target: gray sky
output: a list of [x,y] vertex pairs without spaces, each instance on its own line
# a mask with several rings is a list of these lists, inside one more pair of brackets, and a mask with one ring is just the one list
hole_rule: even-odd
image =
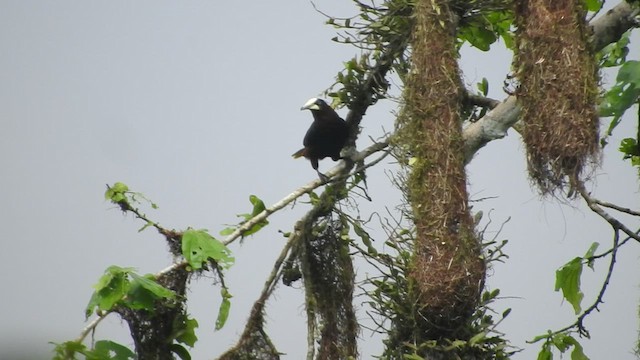
[[[214,235],[250,208],[248,196],[255,193],[269,205],[316,176],[307,161],[292,159],[312,118],[298,108],[329,85],[342,63],[358,52],[353,48],[333,43],[334,30],[323,24],[324,19],[305,1],[254,2],[174,1],[10,1],[0,1],[0,163],[5,170],[0,178],[0,223],[3,229],[0,274],[4,288],[0,319],[0,359],[49,355],[48,341],[62,342],[76,337],[85,325],[83,312],[97,279],[109,265],[133,266],[141,273],[156,272],[171,263],[163,238],[151,231],[136,233],[141,224],[103,200],[105,184],[121,181],[155,201],[161,208],[147,214],[168,228],[209,228]],[[514,307],[511,315],[499,328],[517,345],[528,349],[516,359],[534,358],[539,346],[525,346],[526,339],[573,322],[572,309],[553,291],[555,270],[598,240],[603,250],[611,244],[610,228],[578,202],[563,206],[552,200],[540,200],[526,178],[523,145],[515,132],[505,139],[488,144],[468,167],[470,192],[474,198],[497,197],[474,205],[488,213],[492,208],[493,230],[511,215],[499,239],[508,238],[509,262],[495,266],[488,281],[489,288],[500,288],[505,298],[496,308]],[[278,230],[288,231],[309,206],[303,203],[274,215],[268,228],[232,249],[237,261],[226,279],[234,296],[228,325],[219,332],[213,331],[220,290],[206,277],[191,282],[189,312],[199,320],[199,340],[192,352],[194,359],[212,358],[234,343],[284,241]],[[621,253],[605,302],[587,321],[593,340],[582,340],[588,356],[599,358],[629,359],[637,337],[638,275],[638,245],[630,243]],[[300,359],[305,350],[304,304],[301,290],[281,286],[269,303],[267,320],[275,345],[291,359]],[[597,197],[629,207],[638,205],[638,183],[634,172],[616,151],[618,140],[634,130],[630,121],[613,138],[592,184]],[[468,85],[489,77],[493,97],[502,99],[501,85],[511,61],[505,51],[487,54],[465,49],[461,60]],[[369,186],[373,204],[363,204],[363,213],[382,210],[398,201],[382,168],[371,169]],[[394,126],[389,104],[367,112],[359,148],[370,144],[367,135],[377,136]],[[96,339],[108,338],[133,347],[127,329],[117,317],[110,317],[99,327]],[[602,263],[584,273],[585,307],[593,301],[607,264]],[[351,2],[317,1],[323,11],[342,17],[353,13]],[[382,347],[363,329],[363,359],[379,352]],[[326,170],[333,164],[327,159],[319,165]],[[367,268],[358,264],[359,275],[366,276]]]

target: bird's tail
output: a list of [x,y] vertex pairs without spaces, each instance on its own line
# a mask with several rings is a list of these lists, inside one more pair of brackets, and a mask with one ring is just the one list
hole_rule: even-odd
[[302,157],[306,155],[306,148],[303,148],[292,154],[292,157],[297,159],[298,158]]

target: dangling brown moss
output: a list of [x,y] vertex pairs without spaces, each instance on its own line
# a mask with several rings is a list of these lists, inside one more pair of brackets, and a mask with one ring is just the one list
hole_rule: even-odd
[[417,233],[415,243],[414,266],[410,279],[418,293],[423,341],[461,335],[456,331],[468,321],[477,303],[484,282],[485,270],[480,247],[474,233],[473,222],[469,213],[463,153],[462,127],[459,114],[462,90],[455,45],[455,18],[449,7],[449,2],[442,0],[421,0],[416,2],[414,11],[415,25],[412,40],[412,68],[405,85],[404,99],[405,103],[399,121],[399,141],[411,154],[411,172],[408,179],[408,197],[412,207]]
[[318,349],[315,359],[320,360],[358,358],[357,337],[359,329],[353,304],[354,276],[352,261],[350,256],[348,243],[341,239],[340,235],[343,231],[343,223],[338,220],[333,220],[330,213],[324,217],[320,217],[308,228],[303,230],[300,247],[299,260],[305,286],[307,313],[317,325],[319,336],[316,340]]
[[517,30],[516,34],[517,50],[515,61],[516,75],[520,83],[517,93],[523,112],[524,130],[523,134],[527,152],[529,175],[543,195],[551,194],[580,178],[583,169],[597,158],[598,146],[598,119],[595,107],[598,88],[597,67],[588,43],[589,37],[582,0],[518,0],[515,6]]

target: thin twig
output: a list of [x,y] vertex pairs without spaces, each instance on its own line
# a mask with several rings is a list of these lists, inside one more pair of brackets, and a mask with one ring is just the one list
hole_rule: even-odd
[[[615,250],[613,247],[600,254],[594,255],[590,257],[585,258],[583,258],[589,262],[606,256],[613,252]],[[618,248],[622,247],[624,245],[630,240],[633,239],[630,237],[626,237],[625,239],[620,242],[619,243],[617,247]],[[636,233],[640,233],[639,229]]]
[[590,196],[590,195],[585,189],[583,183],[579,183],[575,186],[587,204],[590,209],[601,217],[606,221],[616,230],[620,230],[636,241],[640,242],[640,236],[628,228],[621,222],[609,214],[603,209],[598,205],[597,200]]
[[111,313],[111,311],[106,311],[100,313],[97,318],[96,318],[83,329],[80,334],[74,341],[75,342],[79,343],[83,341],[87,337],[89,333],[93,332],[99,323]]
[[597,199],[593,199],[595,203],[604,207],[610,208],[615,210],[635,216],[640,216],[640,212],[638,211],[632,210],[628,208],[622,207],[615,204],[603,201]]

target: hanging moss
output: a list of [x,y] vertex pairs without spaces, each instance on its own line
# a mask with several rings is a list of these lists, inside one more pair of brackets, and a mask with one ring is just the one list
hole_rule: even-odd
[[341,239],[344,224],[339,220],[333,220],[330,214],[316,220],[311,228],[305,230],[302,240],[302,250],[300,256],[301,267],[307,295],[307,314],[313,314],[319,330],[317,359],[321,360],[357,358],[357,336],[359,329],[353,305],[354,276],[352,260],[349,254],[348,242]]
[[517,29],[516,36],[517,50],[514,64],[516,75],[520,83],[516,93],[523,110],[522,117],[524,124],[523,136],[526,145],[529,175],[544,196],[562,189],[570,190],[571,182],[580,178],[583,171],[588,164],[596,162],[598,150],[598,118],[595,106],[598,93],[597,66],[588,42],[589,34],[585,18],[586,14],[582,0],[517,0],[515,9]]
[[219,360],[276,360],[280,359],[280,354],[277,350],[267,334],[264,330],[263,309],[254,306],[249,320],[241,337],[239,342],[232,348],[219,357]]

